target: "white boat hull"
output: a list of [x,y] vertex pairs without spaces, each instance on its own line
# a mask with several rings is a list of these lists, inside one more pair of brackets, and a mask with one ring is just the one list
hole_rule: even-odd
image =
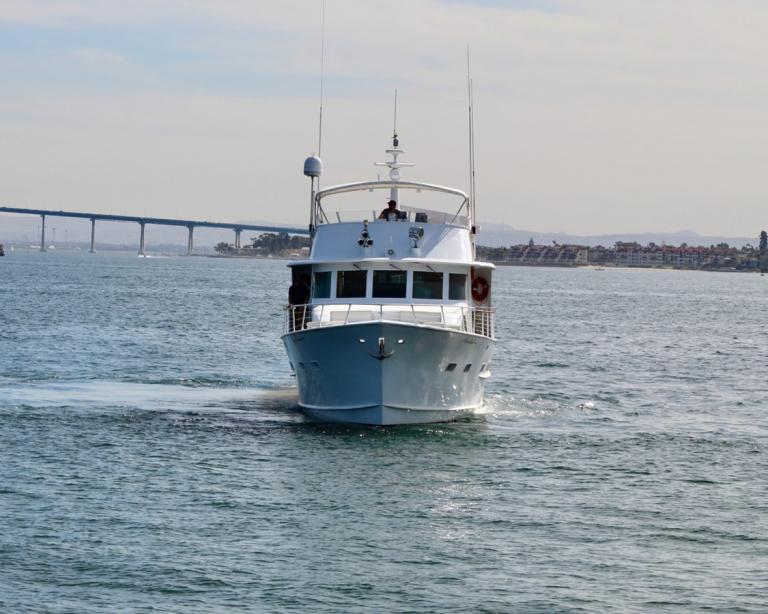
[[283,335],[283,341],[297,378],[300,406],[308,416],[319,421],[376,425],[414,424],[451,421],[471,412],[482,405],[484,382],[487,375],[494,341],[488,337],[442,328],[377,321],[324,327],[299,331]]

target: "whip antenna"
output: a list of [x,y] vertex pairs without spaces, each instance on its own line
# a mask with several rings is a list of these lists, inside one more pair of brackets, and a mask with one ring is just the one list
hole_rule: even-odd
[[476,207],[475,176],[474,128],[473,117],[473,94],[470,64],[470,53],[468,44],[467,49],[467,81],[468,95],[469,149],[470,196],[471,201],[470,206],[471,210],[472,228],[473,234],[475,231],[475,215]]
[[320,74],[320,96],[318,142],[318,157],[321,157],[322,137],[323,102],[324,86],[324,52],[325,30],[325,0],[323,0],[322,5],[321,28],[321,41]]
[[312,155],[304,160],[304,175],[310,178],[311,182],[310,201],[310,220],[309,227],[311,242],[314,238],[314,234],[318,221],[320,221],[324,214],[315,199],[316,193],[316,183],[318,189],[323,169],[323,165],[320,156],[322,144],[323,89],[324,81],[324,51],[325,29],[325,0],[323,0],[322,8],[320,80],[320,96],[319,115],[318,138],[318,146],[317,155]]
[[[397,88],[395,88],[395,119],[392,128],[392,133],[394,136],[394,138],[397,138]],[[397,143],[395,143],[395,147],[397,147]]]

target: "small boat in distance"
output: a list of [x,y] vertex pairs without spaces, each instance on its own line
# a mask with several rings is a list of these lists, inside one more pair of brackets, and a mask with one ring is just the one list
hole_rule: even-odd
[[[491,291],[493,264],[475,260],[475,205],[464,191],[440,185],[401,180],[400,168],[413,165],[399,161],[402,151],[395,132],[387,161],[376,164],[389,167],[389,179],[342,184],[315,191],[315,180],[322,173],[322,162],[315,155],[305,161],[305,174],[312,179],[310,258],[289,263],[292,273],[292,295],[306,298],[286,308],[283,341],[298,384],[299,405],[307,415],[320,421],[374,425],[411,424],[450,421],[481,407],[495,339]],[[388,192],[388,210],[332,211],[328,204],[330,197],[351,196],[359,202],[368,192]],[[438,195],[446,205],[441,211],[417,207],[411,201],[423,193]]]

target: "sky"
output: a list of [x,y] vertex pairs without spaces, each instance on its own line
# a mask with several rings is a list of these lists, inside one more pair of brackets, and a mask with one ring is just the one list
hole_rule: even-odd
[[[466,54],[470,47],[475,108],[477,203],[479,222],[503,223],[533,231],[581,234],[692,231],[713,235],[756,236],[768,221],[768,3],[763,0],[325,0],[323,185],[375,178],[393,129],[393,90],[398,89],[397,123],[405,158],[417,165],[402,172],[405,178],[468,188]],[[0,0],[0,205],[229,221],[264,220],[303,225],[308,221],[309,184],[301,173],[304,158],[317,151],[322,0],[122,0]]]

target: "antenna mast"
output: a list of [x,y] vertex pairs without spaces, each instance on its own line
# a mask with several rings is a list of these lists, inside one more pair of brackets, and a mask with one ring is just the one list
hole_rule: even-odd
[[310,219],[309,228],[311,241],[313,240],[315,229],[319,220],[318,211],[318,206],[315,201],[316,191],[316,183],[319,190],[319,183],[323,168],[322,161],[320,157],[322,142],[323,91],[324,79],[324,51],[325,29],[325,0],[323,0],[322,6],[321,47],[320,78],[320,96],[319,115],[318,138],[318,146],[317,155],[312,155],[305,160],[304,165],[304,175],[310,178],[311,182],[310,201]]
[[325,0],[323,0],[322,5],[321,28],[321,59],[320,66],[320,95],[319,118],[318,151],[318,157],[321,157],[322,139],[323,100],[324,88],[324,52],[325,30]]
[[468,44],[467,49],[467,76],[468,98],[469,146],[469,157],[471,213],[472,234],[475,234],[476,223],[475,219],[476,207],[475,174],[474,130],[473,113],[473,93],[470,63],[470,53]]
[[[400,168],[414,166],[414,163],[399,162],[397,157],[405,152],[399,148],[399,140],[397,132],[397,89],[395,89],[394,104],[394,120],[393,127],[392,148],[384,151],[392,156],[391,160],[384,162],[375,162],[374,166],[384,166],[389,167],[389,179],[394,182],[400,181]],[[397,187],[390,187],[390,199],[394,200],[399,203],[399,195]]]
[[[393,139],[397,139],[397,95],[398,91],[395,88],[394,99],[394,110],[393,133]],[[397,147],[399,143],[393,142],[393,147]]]

